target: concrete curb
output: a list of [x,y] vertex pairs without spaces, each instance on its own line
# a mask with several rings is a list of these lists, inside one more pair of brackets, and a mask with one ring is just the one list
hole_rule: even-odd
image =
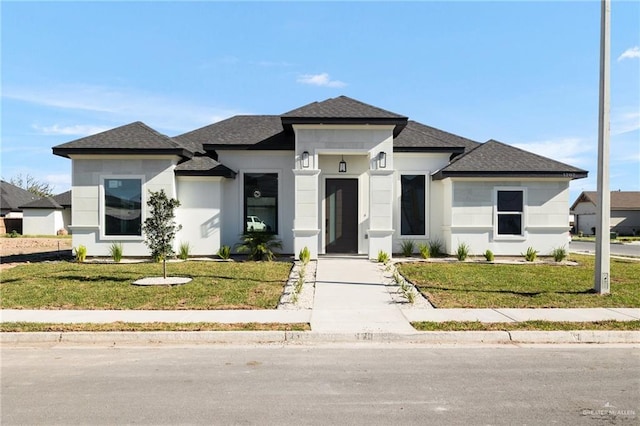
[[0,344],[33,344],[37,343],[52,344],[106,344],[110,345],[121,344],[228,344],[245,345],[268,344],[315,344],[370,343],[437,344],[496,344],[537,343],[609,344],[613,343],[640,344],[640,331],[625,331],[613,330],[607,331],[582,330],[576,331],[441,331],[406,333],[325,333],[297,331],[210,331],[176,332],[50,332],[0,333]]

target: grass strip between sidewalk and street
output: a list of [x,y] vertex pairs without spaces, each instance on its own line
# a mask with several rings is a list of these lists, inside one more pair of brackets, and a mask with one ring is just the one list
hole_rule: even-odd
[[0,294],[3,309],[146,310],[169,310],[272,309],[276,307],[292,267],[291,262],[225,262],[188,261],[179,263],[170,263],[167,268],[169,277],[190,277],[194,280],[187,284],[178,286],[133,286],[132,282],[145,277],[162,276],[162,265],[158,263],[111,263],[105,264],[65,262],[47,262],[24,264],[2,271]]
[[577,266],[550,263],[516,264],[452,262],[444,263],[426,262],[404,263],[397,266],[401,274],[415,285],[422,294],[437,308],[594,308],[598,307],[617,308],[640,308],[640,261],[611,259],[610,294],[600,295],[594,292],[594,257],[571,254],[571,260],[578,262]]
[[106,332],[110,331],[121,332],[182,331],[186,332],[193,331],[307,331],[311,329],[309,323],[254,323],[212,323],[208,322],[190,323],[165,323],[161,322],[143,323],[114,322],[110,323],[45,323],[23,322],[2,322],[0,326],[0,332]]
[[529,331],[564,331],[587,330],[607,330],[636,331],[640,330],[640,320],[626,321],[605,320],[607,321],[585,322],[566,322],[538,321],[528,321],[505,323],[485,323],[477,321],[458,321],[436,322],[411,322],[412,326],[419,331]]

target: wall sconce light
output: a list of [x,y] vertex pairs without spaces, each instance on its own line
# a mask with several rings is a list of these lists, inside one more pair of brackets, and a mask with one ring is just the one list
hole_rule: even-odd
[[380,168],[386,168],[387,163],[386,162],[386,153],[384,152],[380,152],[378,156],[378,163]]
[[344,156],[342,156],[342,159],[339,163],[338,173],[346,173],[347,171],[347,164],[344,160]]
[[304,151],[302,154],[301,159],[303,169],[304,168],[308,168],[309,166],[309,153],[308,151]]

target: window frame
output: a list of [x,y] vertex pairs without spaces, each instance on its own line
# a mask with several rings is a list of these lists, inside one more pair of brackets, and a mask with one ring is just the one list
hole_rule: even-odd
[[[430,173],[423,170],[417,171],[404,170],[398,171],[397,186],[397,218],[396,222],[397,226],[397,234],[399,239],[405,239],[428,238],[429,234],[429,214],[428,210],[429,202],[429,193]],[[424,176],[424,216],[425,224],[424,234],[402,234],[402,176]]]
[[[493,194],[493,230],[494,240],[525,240],[527,237],[527,188],[519,186],[502,186],[500,187],[494,187]],[[505,211],[501,213],[498,209],[498,192],[512,191],[522,192],[522,210],[519,212],[511,212]],[[521,217],[521,230],[520,234],[498,234],[498,219],[500,215],[516,215]]]
[[275,174],[277,178],[276,215],[276,231],[270,233],[279,238],[281,234],[282,214],[282,170],[278,169],[244,169],[239,171],[240,176],[239,193],[239,197],[241,201],[240,222],[239,224],[240,234],[247,232],[246,227],[247,208],[245,194],[245,176],[248,174]]
[[[100,175],[99,192],[99,217],[100,237],[102,240],[121,241],[144,241],[144,235],[142,228],[147,215],[146,208],[146,184],[144,175]],[[106,195],[105,184],[106,180],[118,180],[116,179],[129,180],[139,180],[141,189],[141,228],[140,235],[112,235],[106,234]]]

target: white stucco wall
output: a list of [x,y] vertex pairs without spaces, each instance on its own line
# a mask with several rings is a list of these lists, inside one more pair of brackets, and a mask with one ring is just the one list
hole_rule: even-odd
[[[461,242],[470,245],[470,253],[479,255],[489,248],[497,255],[518,255],[526,251],[528,247],[532,247],[543,255],[548,255],[553,248],[568,245],[569,191],[568,180],[523,181],[511,180],[495,180],[487,179],[480,181],[457,179],[458,180],[446,179],[451,181],[451,226],[444,225],[445,242],[449,253],[454,253]],[[521,188],[525,189],[524,236],[496,236],[494,226],[494,200],[496,187],[507,188]]]
[[127,236],[103,236],[100,229],[103,213],[101,209],[103,193],[101,187],[103,178],[112,176],[123,177],[140,177],[142,181],[142,223],[146,217],[146,202],[149,191],[159,191],[163,188],[168,197],[176,198],[175,177],[173,171],[178,158],[171,156],[72,156],[72,217],[73,222],[70,228],[73,236],[73,247],[83,245],[87,247],[87,256],[109,256],[109,247],[115,242],[122,243],[124,256],[149,256],[149,251],[143,237]]
[[177,197],[181,204],[176,213],[176,222],[182,225],[182,230],[176,235],[176,244],[179,248],[180,243],[188,243],[190,247],[190,255],[211,255],[216,253],[220,247],[222,218],[222,177],[194,177],[178,176],[177,181]]
[[56,235],[58,230],[65,228],[65,224],[62,210],[48,209],[23,209],[23,235]]
[[[442,230],[444,211],[442,200],[442,181],[432,181],[431,174],[448,164],[451,153],[394,153],[394,160],[396,169],[395,176],[394,208],[394,225],[393,248],[394,252],[400,252],[401,244],[407,240],[412,240],[417,245],[431,239],[443,239]],[[422,236],[401,236],[401,175],[425,175],[426,206],[425,210],[426,220],[426,234]]]
[[235,179],[225,179],[222,183],[222,204],[224,213],[222,217],[221,244],[233,247],[238,243],[244,230],[244,208],[243,193],[244,173],[278,173],[279,178],[278,199],[278,231],[277,238],[282,240],[283,246],[281,253],[293,253],[294,189],[294,154],[290,151],[251,151],[219,150],[219,160],[222,164],[239,173]]

